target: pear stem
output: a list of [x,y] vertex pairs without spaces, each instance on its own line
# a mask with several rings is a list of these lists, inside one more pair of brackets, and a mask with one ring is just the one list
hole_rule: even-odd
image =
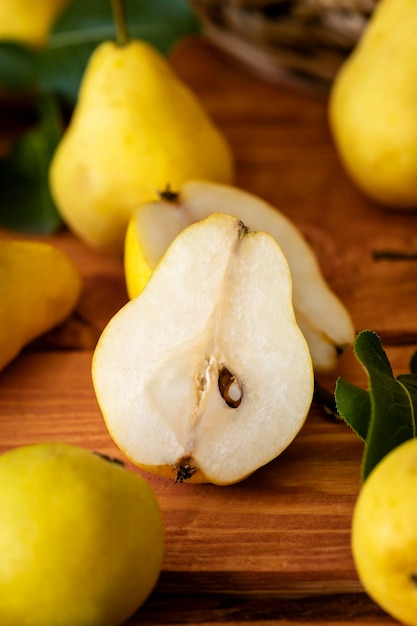
[[112,4],[113,13],[116,27],[116,41],[119,46],[123,46],[127,44],[129,40],[129,36],[127,26],[123,0],[111,0]]

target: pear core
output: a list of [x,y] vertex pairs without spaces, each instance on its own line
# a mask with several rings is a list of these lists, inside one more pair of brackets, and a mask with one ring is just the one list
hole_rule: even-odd
[[116,443],[132,461],[148,470],[170,475],[177,480],[206,480],[220,485],[237,482],[274,458],[289,445],[303,424],[311,403],[313,391],[313,370],[308,346],[295,320],[291,295],[291,277],[286,260],[276,242],[268,234],[249,232],[239,219],[221,214],[216,214],[186,228],[172,243],[141,294],[122,308],[109,323],[103,332],[94,354],[92,370],[96,395],[109,431]]

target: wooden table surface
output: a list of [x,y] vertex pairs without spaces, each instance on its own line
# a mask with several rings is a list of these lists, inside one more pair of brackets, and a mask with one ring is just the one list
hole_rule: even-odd
[[[328,419],[314,403],[304,427],[293,443],[280,457],[241,483],[230,487],[182,485],[146,474],[159,500],[166,528],[166,556],[160,580],[153,594],[128,624],[231,624],[339,625],[379,625],[395,623],[366,596],[357,577],[350,551],[350,530],[352,511],[360,486],[361,443],[347,426]],[[196,92],[230,142],[236,158],[237,184],[275,204],[297,224],[315,249],[326,278],[350,310],[357,330],[372,329],[379,333],[396,373],[408,371],[409,359],[417,344],[417,262],[410,260],[375,259],[375,251],[415,253],[417,249],[417,214],[389,212],[372,204],[352,186],[339,162],[327,128],[326,98],[261,81],[198,38],[183,42],[170,57],[176,70]],[[65,231],[52,240],[70,254],[84,275],[84,289],[78,308],[68,323],[25,350],[0,376],[0,451],[31,442],[58,439],[123,458],[106,431],[94,394],[90,374],[92,350],[105,323],[127,300],[121,261],[97,255]],[[336,371],[319,379],[331,393],[338,374],[366,388],[366,376],[350,352],[342,357]]]

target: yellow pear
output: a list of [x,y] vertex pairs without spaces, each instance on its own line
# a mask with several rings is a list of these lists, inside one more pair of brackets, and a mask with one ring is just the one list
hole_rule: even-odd
[[21,43],[36,47],[41,47],[45,45],[51,28],[55,20],[63,9],[72,1],[70,0],[0,0],[0,39],[5,39],[17,41]]
[[282,213],[259,197],[232,186],[200,181],[191,181],[183,185],[179,194],[165,193],[159,202],[148,203],[138,208],[132,216],[127,231],[125,246],[125,273],[128,292],[131,299],[139,294],[171,242],[187,225],[200,220],[217,211],[238,216],[252,230],[269,232],[284,252],[291,271],[293,286],[293,303],[297,321],[307,340],[316,371],[329,371],[336,366],[339,354],[354,342],[355,332],[351,317],[343,304],[326,283],[314,252],[295,225]]
[[2,329],[0,341],[0,370],[16,357],[26,344],[62,322],[74,308],[80,295],[82,284],[81,277],[77,268],[64,252],[48,243],[19,240],[0,240],[0,288],[2,300],[0,311],[0,328]]
[[342,161],[352,179],[363,192],[375,201],[388,207],[407,209],[417,207],[417,118],[416,111],[417,89],[416,73],[417,69],[417,2],[413,0],[380,0],[365,32],[354,51],[344,63],[335,79],[330,96],[329,115],[333,136]]
[[68,128],[53,158],[50,173],[51,190],[59,211],[70,228],[90,245],[103,250],[122,254],[126,228],[131,214],[138,205],[158,197],[158,192],[170,185],[177,188],[190,178],[198,177],[230,183],[233,175],[233,158],[225,138],[209,117],[194,93],[180,80],[160,53],[143,41],[131,40],[123,45],[110,41],[102,43],[93,53],[82,81],[78,101]]
[[291,295],[291,277],[287,262],[277,243],[268,234],[251,232],[238,218],[222,214],[214,214],[205,219],[189,226],[176,237],[152,275],[141,295],[127,303],[112,319],[102,333],[93,356],[92,372],[96,396],[111,436],[129,458],[144,469],[181,481],[187,480],[225,485],[239,481],[276,457],[289,445],[301,428],[311,405],[313,390],[313,369],[308,346],[295,320]]
[[417,626],[417,525],[417,439],[413,438],[396,447],[384,457],[372,471],[364,482],[355,506],[352,525],[352,552],[359,577],[365,589],[375,602],[400,623],[412,626]]
[[154,493],[148,483],[135,472],[126,470],[121,464],[76,446],[58,442],[49,442],[22,446],[8,451],[0,456],[0,587],[1,591],[0,622],[3,626],[119,626],[144,602],[154,587],[161,569],[164,551],[164,534],[161,515]]

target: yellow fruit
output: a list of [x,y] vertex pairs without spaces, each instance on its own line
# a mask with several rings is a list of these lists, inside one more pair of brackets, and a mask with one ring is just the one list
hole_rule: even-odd
[[37,47],[41,47],[45,45],[47,41],[51,27],[61,11],[68,5],[71,0],[0,0],[0,39],[8,39],[17,41],[21,43]]
[[140,296],[131,301],[117,313],[104,330],[94,353],[92,372],[96,395],[109,431],[115,441],[130,459],[145,469],[177,480],[206,481],[222,485],[239,481],[280,454],[290,443],[303,425],[311,403],[313,390],[313,370],[308,346],[296,322],[291,299],[291,278],[287,262],[276,242],[268,234],[251,232],[238,219],[228,215],[215,214],[182,230],[168,249]]
[[177,195],[169,193],[159,201],[140,206],[133,215],[129,223],[125,245],[125,273],[128,292],[131,298],[137,296],[143,289],[151,273],[170,244],[179,233],[190,224],[205,218],[214,212],[236,215],[250,228],[257,231],[264,231],[272,235],[286,256],[292,274],[293,290],[293,302],[297,321],[308,343],[316,371],[329,371],[337,365],[339,354],[354,342],[355,332],[351,317],[343,304],[329,287],[324,278],[314,252],[300,232],[285,215],[259,197],[232,186],[199,181],[188,181]]
[[417,439],[411,439],[393,450],[377,465],[366,480],[359,495],[354,512],[352,534],[352,546],[355,562],[359,576],[368,594],[386,611],[396,619],[411,626],[417,626]]
[[[200,218],[207,217],[214,211],[207,211],[207,215],[195,217],[185,207],[182,211],[182,200],[179,195],[176,201],[164,200],[143,204],[133,213],[129,221],[126,236],[124,254],[124,261],[126,285],[129,297],[134,298],[143,290],[153,271],[171,243],[180,232]],[[218,207],[218,199],[214,197],[211,207]],[[227,214],[226,207],[222,205],[223,212]],[[230,208],[236,208],[232,202]],[[214,191],[219,187],[212,186]],[[182,188],[190,188],[187,184]]]
[[0,456],[0,588],[1,592],[0,619],[1,626],[116,626],[123,623],[142,603],[154,587],[160,571],[163,557],[163,531],[160,513],[154,494],[145,480],[135,473],[126,471],[122,466],[76,446],[58,443],[45,443],[19,447]]
[[75,306],[81,293],[82,282],[80,274],[77,268],[64,252],[49,244],[36,241],[0,240],[0,288],[2,300],[0,311],[0,327],[2,331],[0,339],[0,370],[19,354],[23,347],[31,341],[65,320]]
[[342,161],[352,179],[364,193],[381,204],[394,208],[417,208],[417,118],[416,114],[417,86],[416,76],[417,64],[417,2],[413,0],[380,0],[366,30],[356,48],[341,68],[334,82],[330,98],[329,115],[334,139]]
[[73,231],[90,245],[103,250],[122,254],[128,221],[137,206],[158,197],[158,192],[170,185],[177,188],[190,178],[200,177],[229,183],[233,175],[233,159],[226,140],[210,119],[195,95],[174,73],[164,57],[145,42],[132,40],[123,46],[110,42],[102,43],[92,55],[82,81],[78,102],[69,126],[53,158],[50,173],[51,190],[61,215]]

